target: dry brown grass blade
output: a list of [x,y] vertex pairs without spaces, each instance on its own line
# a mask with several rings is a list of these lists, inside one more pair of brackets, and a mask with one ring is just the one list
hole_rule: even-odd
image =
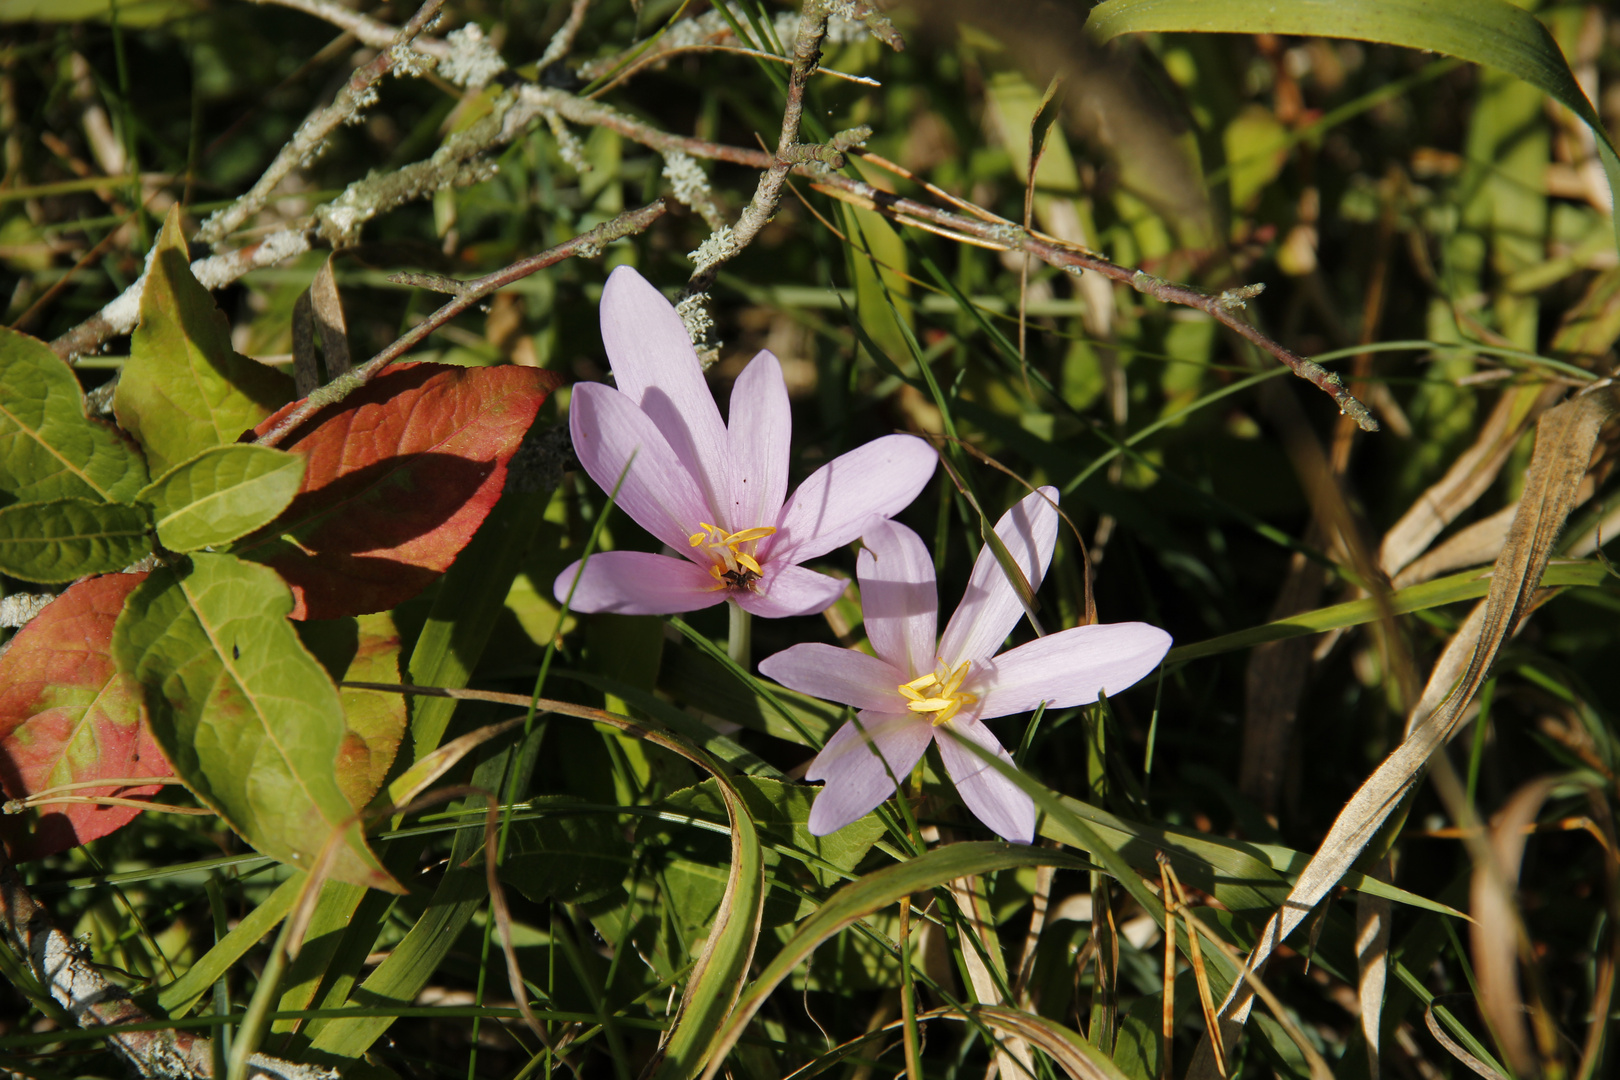
[[[1379,1080],[1381,1051],[1381,1023],[1387,980],[1393,904],[1389,899],[1362,892],[1356,896],[1356,946],[1358,969],[1358,1000],[1360,1007],[1360,1022],[1365,1044],[1369,1080]],[[1387,855],[1370,875],[1386,882],[1394,879],[1390,860]]]
[[1607,929],[1608,949],[1597,956],[1595,984],[1589,1014],[1592,1018],[1583,1047],[1580,1066],[1576,1072],[1576,1080],[1590,1080],[1603,1059],[1617,972],[1620,968],[1620,934],[1616,928],[1620,912],[1620,845],[1617,841],[1612,806],[1603,792],[1594,787],[1588,789],[1588,799],[1592,810],[1593,826],[1603,850],[1605,897],[1609,920]]
[[1532,824],[1557,780],[1544,777],[1522,786],[1490,824],[1487,843],[1488,856],[1475,861],[1470,887],[1471,901],[1470,950],[1477,980],[1480,1007],[1503,1059],[1518,1075],[1533,1075],[1537,1072],[1539,1038],[1533,1038],[1526,1012],[1546,1014],[1544,1003],[1534,1000],[1529,1010],[1520,989],[1519,964],[1534,965],[1535,958],[1514,897],[1527,838],[1526,827]]
[[[1496,563],[1490,593],[1443,654],[1420,701],[1409,718],[1408,735],[1348,801],[1280,909],[1266,925],[1247,963],[1258,971],[1280,943],[1340,880],[1417,782],[1432,754],[1455,733],[1498,651],[1527,609],[1590,461],[1601,426],[1615,406],[1613,387],[1602,384],[1546,412],[1538,423],[1536,443],[1510,537]],[[1222,1017],[1238,1025],[1247,1019],[1254,993],[1246,984],[1238,984],[1222,1007]],[[1190,1080],[1201,1080],[1216,1074],[1205,1040],[1189,1074]],[[1468,654],[1467,668],[1458,682],[1448,677],[1462,654]]]
[[1434,1002],[1431,1002],[1425,1012],[1425,1024],[1431,1034],[1455,1059],[1478,1075],[1489,1080],[1509,1080],[1509,1078],[1472,1054],[1451,1038],[1434,1014]]
[[[1225,1066],[1226,1056],[1224,1041],[1199,940],[1199,926],[1192,912],[1184,889],[1166,855],[1161,851],[1157,857],[1162,869],[1174,891],[1174,906],[1180,913],[1184,921],[1188,938],[1189,957],[1194,974],[1207,1033],[1212,1043],[1215,1063],[1223,1079],[1227,1074]],[[1173,944],[1175,936],[1174,922],[1170,910],[1170,893],[1166,891],[1166,935]]]
[[[983,878],[964,878],[949,882],[948,889],[963,917],[958,933],[973,938],[961,947],[961,957],[975,1000],[984,1005],[1011,1004],[1002,1000],[998,987],[1005,984],[1006,975],[1004,958]],[[1021,1038],[1011,1037],[998,1044],[991,1066],[1002,1078],[1034,1077],[1034,1063],[1028,1043]]]
[[1177,960],[1174,922],[1176,899],[1169,882],[1170,866],[1168,856],[1160,852],[1156,856],[1160,871],[1160,893],[1165,909],[1164,962],[1161,1025],[1162,1042],[1159,1075],[1162,1080],[1174,1080],[1173,1057],[1174,1023],[1174,988]]
[[1395,525],[1386,534],[1379,551],[1379,565],[1385,574],[1393,577],[1427,549],[1434,538],[1484,494],[1495,481],[1526,428],[1565,391],[1560,385],[1532,384],[1508,389],[1501,395],[1473,442],[1438,481],[1425,490]]

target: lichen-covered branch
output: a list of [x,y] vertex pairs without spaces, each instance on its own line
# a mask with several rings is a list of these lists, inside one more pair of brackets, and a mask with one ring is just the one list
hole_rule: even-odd
[[[274,265],[302,254],[311,248],[308,229],[290,228],[271,234],[258,243],[232,251],[194,261],[191,265],[192,274],[209,290],[222,288],[255,269]],[[68,362],[98,350],[107,339],[133,331],[139,317],[140,302],[146,280],[145,272],[119,296],[103,307],[100,311],[50,343],[50,349]]]
[[[253,0],[257,3],[271,3],[301,11],[334,25],[354,36],[356,40],[372,48],[385,49],[390,47],[398,33],[398,29],[364,14],[353,11],[329,0]],[[443,58],[449,50],[445,43],[426,36],[416,37],[413,45],[416,50],[437,58]]]
[[[336,403],[360,388],[440,327],[498,289],[572,256],[596,257],[607,244],[644,230],[666,211],[662,199],[644,207],[624,213],[571,240],[482,277],[462,283],[455,297],[360,367],[355,368],[313,392],[256,442],[273,448],[323,407]],[[446,282],[434,281],[432,288],[444,289]]]
[[204,221],[196,236],[200,242],[212,244],[231,233],[264,205],[279,184],[296,168],[310,163],[321,154],[331,133],[342,125],[352,123],[378,98],[374,85],[393,69],[421,62],[422,58],[411,52],[412,42],[438,14],[445,0],[426,0],[414,16],[371,61],[356,70],[329,106],[314,112],[307,118],[249,191]]
[[[215,1076],[211,1041],[174,1029],[127,1031],[128,1025],[149,1023],[156,1019],[140,1009],[123,989],[102,976],[85,947],[56,928],[46,911],[33,898],[13,866],[0,862],[0,948],[9,948],[73,1021],[83,1028],[109,1028],[105,1042],[128,1064],[134,1074],[152,1080],[210,1080]],[[336,1071],[255,1054],[249,1060],[252,1075],[281,1080],[338,1080]]]

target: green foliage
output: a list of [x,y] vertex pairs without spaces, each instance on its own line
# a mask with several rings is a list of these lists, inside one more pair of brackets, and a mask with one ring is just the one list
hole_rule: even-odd
[[0,490],[17,502],[45,501],[63,498],[89,498],[107,502],[130,502],[147,478],[140,457],[106,424],[87,417],[81,388],[71,369],[42,343],[9,329],[0,328],[0,455]]
[[170,469],[136,496],[151,506],[158,540],[171,551],[188,552],[229,543],[275,519],[289,504],[303,481],[305,461],[294,455],[264,447],[237,445],[209,448]]

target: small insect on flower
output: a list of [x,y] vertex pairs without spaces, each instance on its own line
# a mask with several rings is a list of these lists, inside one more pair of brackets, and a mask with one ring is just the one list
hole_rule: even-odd
[[762,577],[759,573],[753,570],[745,568],[738,570],[726,570],[721,576],[722,581],[731,588],[746,589],[752,592],[757,591],[755,584]]

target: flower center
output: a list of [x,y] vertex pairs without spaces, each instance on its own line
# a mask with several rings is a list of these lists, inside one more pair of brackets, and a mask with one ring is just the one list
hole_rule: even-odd
[[978,700],[976,695],[959,689],[969,672],[971,665],[970,661],[964,661],[952,671],[941,658],[937,663],[935,671],[918,677],[897,687],[898,691],[907,699],[907,709],[913,712],[932,715],[932,723],[936,726],[946,723],[965,705],[973,704]]
[[757,543],[775,533],[775,527],[757,527],[729,533],[709,523],[700,523],[700,530],[689,537],[691,547],[706,549],[713,560],[709,570],[717,583],[714,588],[745,588],[755,592],[754,586],[764,572],[754,553]]

